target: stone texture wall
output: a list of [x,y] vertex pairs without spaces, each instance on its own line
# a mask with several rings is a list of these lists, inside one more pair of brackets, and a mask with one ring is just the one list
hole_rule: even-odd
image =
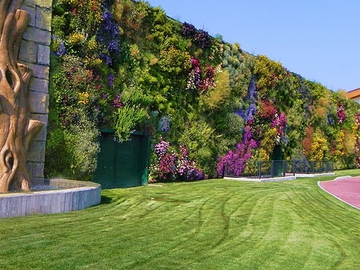
[[19,56],[19,61],[29,66],[33,71],[33,77],[29,87],[29,98],[30,110],[33,119],[37,119],[43,122],[45,125],[32,142],[27,158],[29,171],[33,179],[44,179],[44,174],[45,152],[47,123],[48,121],[48,110],[49,96],[48,92],[49,80],[50,56],[51,28],[51,21],[52,11],[51,13],[52,0],[24,0],[21,9],[26,10],[31,16],[31,21],[24,34]]

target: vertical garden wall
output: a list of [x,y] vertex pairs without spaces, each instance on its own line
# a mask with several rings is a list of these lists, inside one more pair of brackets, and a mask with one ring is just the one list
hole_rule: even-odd
[[61,175],[74,178],[91,179],[97,163],[99,128],[110,128],[115,131],[113,139],[120,143],[129,139],[132,132],[137,131],[151,136],[152,154],[150,164],[150,179],[155,181],[192,180],[217,176],[224,165],[229,166],[238,174],[253,170],[246,163],[255,160],[269,160],[275,148],[280,149],[283,159],[333,160],[337,168],[355,167],[358,155],[359,133],[359,104],[345,98],[342,92],[333,92],[316,82],[309,81],[263,55],[251,55],[241,48],[239,44],[229,44],[220,37],[211,37],[207,32],[187,23],[181,23],[166,16],[162,9],[150,7],[147,3],[128,0],[109,1],[85,0],[54,0],[53,7],[51,58],[50,109],[46,161],[46,173],[48,177]]

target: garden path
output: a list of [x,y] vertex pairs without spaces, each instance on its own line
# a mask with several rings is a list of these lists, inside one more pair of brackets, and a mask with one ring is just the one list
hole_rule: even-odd
[[344,177],[333,179],[335,180],[318,182],[319,187],[328,193],[342,201],[360,210],[360,177],[352,177]]

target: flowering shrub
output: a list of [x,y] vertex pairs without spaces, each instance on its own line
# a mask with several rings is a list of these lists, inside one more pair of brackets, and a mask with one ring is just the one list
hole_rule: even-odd
[[66,52],[66,48],[64,44],[63,40],[62,40],[54,35],[52,35],[51,48],[55,55],[59,57],[63,56]]
[[251,150],[258,147],[258,143],[253,139],[252,140],[252,135],[250,126],[245,126],[244,130],[242,142],[238,143],[234,151],[232,150],[228,151],[228,153],[222,157],[219,158],[217,166],[217,171],[218,175],[223,175],[224,169],[226,170],[227,174],[235,176],[240,176],[244,170],[246,163],[252,156]]
[[306,156],[304,157],[309,157],[311,149],[311,147],[314,135],[314,128],[312,127],[306,127],[305,130],[306,136],[303,141],[302,143],[303,149],[303,154]]
[[114,88],[114,82],[115,78],[114,74],[109,74],[108,77],[108,86],[112,88],[113,86]]
[[248,91],[246,99],[247,102],[250,102],[250,105],[245,109],[247,110],[240,109],[235,111],[237,115],[241,116],[244,120],[244,121],[250,125],[252,124],[254,117],[258,111],[257,106],[256,94],[257,95],[255,80],[254,76],[252,76],[248,89]]
[[245,111],[243,110],[236,110],[236,114],[243,118],[246,123],[251,124],[257,111],[257,107],[255,103],[251,103],[246,109]]
[[341,124],[346,121],[347,118],[343,104],[340,102],[339,102],[337,111],[338,123]]
[[319,134],[315,133],[313,139],[313,140],[308,158],[309,160],[316,161],[320,161],[324,160],[326,152],[329,150],[328,143],[326,138],[320,136]]
[[195,35],[197,31],[197,30],[194,25],[184,22],[182,27],[181,34],[185,37],[189,38],[193,38]]
[[209,35],[208,32],[207,32],[203,30],[199,30],[195,35],[194,37],[194,41],[196,42],[199,47],[203,49],[210,48],[212,43]]
[[121,100],[121,95],[119,94],[117,94],[115,98],[112,102],[112,106],[115,108],[122,108],[124,107],[124,103]]
[[278,134],[278,133],[277,129],[273,127],[265,131],[264,137],[262,141],[261,142],[258,154],[258,158],[261,160],[270,160],[271,158],[271,156],[276,145],[277,144],[279,144],[277,140]]
[[181,147],[181,156],[179,156],[177,164],[177,171],[180,179],[189,180],[200,180],[204,179],[204,175],[202,171],[196,167],[196,165],[194,161],[190,161],[188,156],[188,152],[186,148],[182,146]]
[[170,129],[170,117],[168,116],[162,116],[159,121],[159,130],[162,132],[168,132]]
[[254,69],[254,73],[257,78],[257,88],[259,92],[259,96],[264,99],[265,98],[272,97],[283,98],[285,94],[283,91],[284,90],[290,91],[289,87],[283,88],[282,86],[289,81],[290,75],[289,71],[284,68],[279,62],[272,61],[263,55],[257,55]]
[[268,100],[261,100],[259,106],[260,108],[258,113],[259,117],[267,119],[273,119],[277,113],[277,110],[273,104]]
[[214,79],[215,71],[214,67],[207,65],[205,71],[204,77],[205,77],[202,82],[200,86],[202,90],[202,91],[206,91],[215,87],[216,85]]
[[276,128],[277,132],[276,139],[277,144],[280,144],[281,140],[281,139],[284,134],[286,123],[286,117],[284,113],[279,113],[281,114],[276,113],[272,121],[271,126],[271,127]]
[[103,46],[104,50],[100,53],[99,57],[105,61],[107,65],[112,66],[115,56],[116,58],[120,51],[120,33],[118,24],[115,21],[105,0],[102,4],[103,11],[102,15],[102,19],[97,34],[97,41]]
[[166,153],[170,144],[169,143],[169,142],[163,140],[154,146],[154,150],[156,154],[159,157],[157,158],[162,158]]
[[329,125],[333,125],[334,124],[334,120],[331,114],[328,113],[327,116],[328,123]]
[[247,100],[252,101],[250,102],[256,103],[257,101],[257,91],[256,87],[255,78],[256,77],[252,76],[250,82],[248,89]]
[[199,47],[203,49],[210,48],[212,44],[212,42],[210,36],[207,31],[201,30],[197,30],[194,26],[190,24],[185,22],[182,27],[181,33],[183,36],[187,38],[191,38]]
[[[215,80],[214,82],[215,71],[216,71],[214,67],[207,65],[204,73],[203,75],[200,66],[200,60],[196,58],[192,57],[190,61],[191,61],[191,70],[188,76],[188,80],[186,88],[186,90],[193,90],[200,89],[201,92],[204,92],[208,90],[212,89],[216,87]],[[220,71],[217,72],[221,72],[221,69]]]
[[202,171],[198,169],[194,161],[191,161],[188,156],[188,152],[186,148],[182,146],[180,147],[181,151],[181,154],[178,154],[173,151],[170,151],[169,148],[170,144],[166,141],[163,140],[154,146],[154,150],[157,157],[157,163],[153,165],[152,171],[156,180],[165,181],[185,180],[188,181],[196,180],[200,180],[204,179],[204,175]]
[[201,74],[200,63],[199,59],[192,57],[190,61],[191,61],[191,70],[188,76],[188,80],[186,88],[188,90],[194,90],[198,88],[196,87],[199,87],[201,83]]

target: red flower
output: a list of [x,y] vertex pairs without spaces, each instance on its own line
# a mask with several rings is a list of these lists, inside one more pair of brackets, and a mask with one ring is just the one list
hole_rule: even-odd
[[200,63],[199,59],[195,58],[192,57],[191,60],[192,67],[193,69],[198,68],[200,67]]

